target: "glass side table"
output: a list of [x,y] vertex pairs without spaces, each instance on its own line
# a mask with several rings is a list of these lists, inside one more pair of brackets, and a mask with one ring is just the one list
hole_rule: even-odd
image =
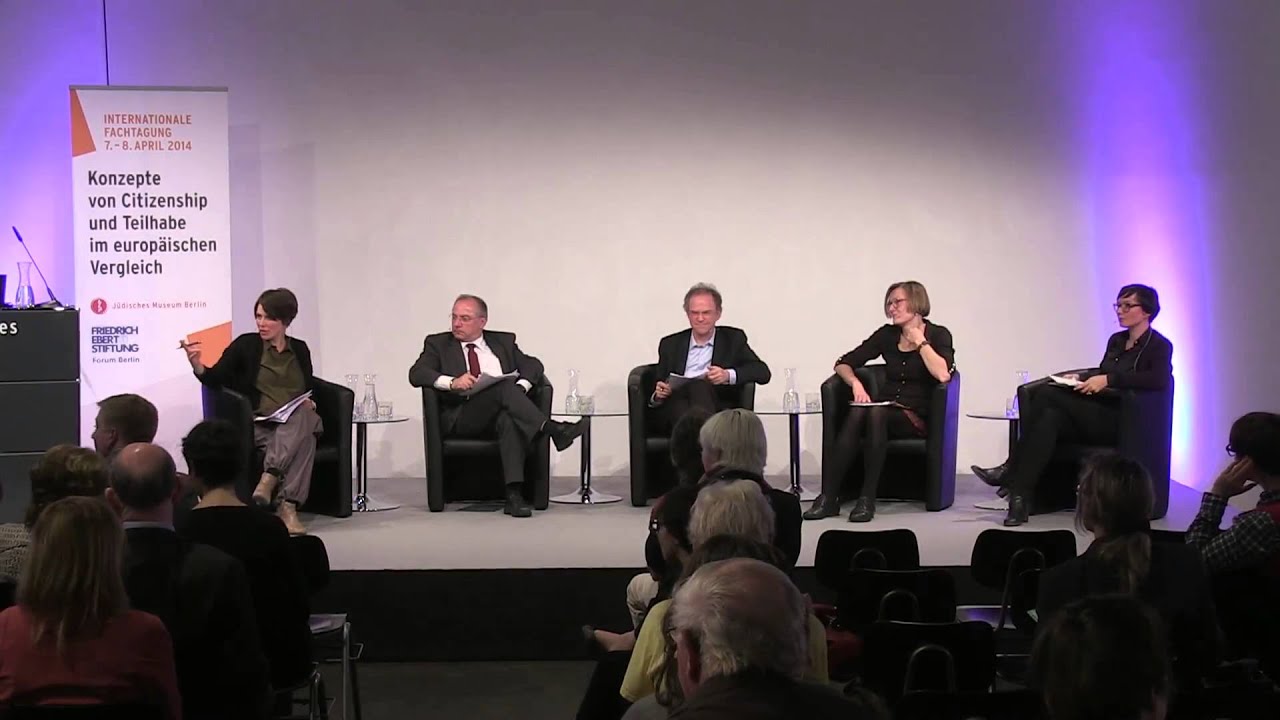
[[593,411],[589,413],[550,413],[553,418],[562,419],[583,419],[583,431],[578,440],[580,447],[580,487],[577,491],[550,498],[551,503],[593,505],[611,503],[621,501],[621,497],[600,492],[591,487],[592,443],[591,445],[592,419],[600,417],[628,417],[628,412],[600,411]]
[[[966,413],[966,417],[983,420],[1004,421],[1008,423],[1008,457],[1011,457],[1020,436],[1020,417],[1017,412],[1009,413],[998,411],[980,411],[978,412]],[[974,504],[978,509],[991,510],[1007,510],[1008,502],[1003,497],[995,500],[984,500]]]
[[367,430],[369,425],[393,424],[407,421],[409,417],[395,416],[388,418],[352,418],[356,429],[355,447],[356,457],[356,493],[352,500],[352,512],[375,512],[395,509],[401,507],[397,504],[378,501],[368,495],[368,469]]
[[805,408],[794,411],[776,410],[754,410],[755,414],[762,416],[788,416],[789,438],[790,490],[801,502],[815,499],[818,494],[804,488],[801,482],[800,443],[800,435],[799,420],[801,415],[821,415],[821,409],[811,409]]

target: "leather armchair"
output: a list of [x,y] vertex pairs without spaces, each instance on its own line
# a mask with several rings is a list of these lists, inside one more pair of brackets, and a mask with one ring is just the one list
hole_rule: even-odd
[[[649,499],[661,496],[675,484],[675,474],[670,458],[670,435],[655,432],[648,403],[658,379],[656,363],[636,366],[630,373],[627,382],[629,428],[631,504],[637,507],[644,506]],[[732,406],[753,410],[756,385],[752,382],[737,386],[739,393]]]
[[[340,517],[351,515],[352,481],[352,422],[355,402],[354,393],[350,388],[316,377],[312,398],[323,424],[323,431],[318,439],[309,497],[301,510]],[[218,388],[202,385],[202,404],[205,419],[222,419],[231,422],[240,433],[247,457],[243,465],[244,469],[235,484],[237,495],[247,503],[263,469],[264,453],[255,447],[253,423],[254,412],[248,397],[228,388]]]
[[[424,445],[426,457],[428,509],[433,512],[441,512],[448,501],[501,500],[505,495],[496,434],[478,438],[444,438],[441,431],[439,389],[422,388]],[[525,499],[537,510],[545,510],[549,504],[550,462],[550,445],[548,436],[541,434],[535,440],[526,458],[524,492]],[[553,386],[544,378],[529,391],[529,397],[543,413],[550,415],[553,401]]]
[[[924,438],[889,439],[883,479],[879,486],[878,497],[923,500],[928,511],[942,511],[954,503],[956,472],[957,438],[959,418],[960,372],[952,370],[950,382],[937,384],[930,397],[928,436]],[[821,385],[823,429],[822,463],[825,471],[834,461],[838,433],[850,410],[851,393],[847,384],[834,374]],[[878,389],[886,383],[886,369],[882,364],[856,368],[855,373],[872,397],[878,397]],[[860,486],[863,471],[862,462],[855,462],[843,480],[842,487],[854,478]]]
[[[1049,466],[1037,486],[1033,511],[1045,512],[1074,507],[1076,498],[1075,492],[1080,464],[1088,455],[1103,450],[1112,450],[1142,463],[1152,478],[1154,499],[1151,519],[1160,519],[1167,513],[1169,498],[1174,390],[1174,380],[1170,378],[1168,389],[1161,391],[1125,390],[1106,390],[1119,396],[1120,408],[1118,440],[1113,446],[1095,446],[1058,443]],[[1031,414],[1038,395],[1052,384],[1046,377],[1020,386],[1017,391],[1020,413],[1024,418]],[[1083,375],[1095,373],[1097,369],[1074,369],[1055,374],[1077,373]],[[1063,390],[1049,389],[1055,393]]]

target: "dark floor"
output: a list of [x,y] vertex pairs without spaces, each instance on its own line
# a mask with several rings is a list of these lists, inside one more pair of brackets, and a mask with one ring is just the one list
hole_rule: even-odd
[[[590,661],[516,661],[508,662],[410,663],[363,663],[357,668],[363,720],[387,720],[452,719],[481,720],[519,718],[523,720],[564,720],[573,718],[593,667]],[[337,666],[327,666],[324,671],[328,694],[336,695],[341,685]],[[336,702],[329,718],[337,720],[343,716]]]

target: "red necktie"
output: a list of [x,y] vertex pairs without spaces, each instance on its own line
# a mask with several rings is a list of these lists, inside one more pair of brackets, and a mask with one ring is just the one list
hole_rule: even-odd
[[476,349],[476,345],[473,343],[466,344],[468,355],[468,363],[469,373],[474,377],[479,377],[481,373],[480,365]]

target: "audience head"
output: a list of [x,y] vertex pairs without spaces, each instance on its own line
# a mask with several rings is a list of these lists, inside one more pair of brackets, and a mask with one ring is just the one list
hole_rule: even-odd
[[705,486],[699,491],[689,519],[689,538],[695,551],[707,540],[717,535],[735,535],[766,544],[773,543],[775,528],[775,514],[759,483],[752,480],[734,480],[714,483]]
[[109,470],[109,487],[106,493],[107,501],[119,511],[133,513],[159,513],[160,520],[171,519],[174,500],[179,489],[175,464],[168,452],[155,444],[136,443],[125,447],[112,461]]
[[1114,452],[1101,452],[1091,457],[1085,464],[1079,478],[1076,524],[1095,535],[1097,558],[1113,574],[1117,591],[1135,593],[1149,572],[1151,555],[1150,525],[1149,520],[1153,504],[1153,491],[1150,476],[1141,463]]
[[886,316],[894,325],[904,325],[918,317],[924,318],[929,316],[931,309],[928,293],[923,285],[916,281],[905,281],[891,284],[885,294],[884,311]]
[[31,501],[26,510],[24,524],[31,529],[49,505],[64,498],[78,496],[101,497],[107,486],[107,466],[103,457],[87,449],[72,445],[57,445],[45,452],[35,467],[30,471]]
[[754,412],[744,409],[729,409],[714,414],[702,425],[699,435],[704,470],[741,470],[762,476],[767,460],[767,440],[763,424]]
[[107,621],[129,609],[122,577],[123,531],[119,520],[101,498],[67,497],[51,504],[41,514],[32,530],[29,558],[20,578],[16,598],[32,617],[35,643],[51,639],[60,652],[70,640],[100,633]]
[[1123,286],[1118,293],[1114,307],[1119,322],[1122,327],[1129,328],[1154,320],[1161,310],[1157,291],[1150,286],[1139,284],[1131,284]]
[[1171,688],[1171,672],[1168,649],[1161,622],[1148,607],[1133,597],[1122,595],[1100,595],[1086,598],[1069,605],[1054,615],[1040,631],[1032,652],[1032,682],[1040,689],[1050,720],[1164,720]]
[[691,512],[699,493],[695,486],[682,485],[674,488],[665,494],[651,521],[650,530],[657,534],[664,560],[681,560],[694,550],[689,535]]
[[99,402],[92,438],[95,450],[108,459],[126,445],[133,443],[149,443],[153,441],[158,427],[158,413],[156,407],[146,399],[136,394],[117,394]]
[[693,407],[677,421],[672,431],[670,446],[671,461],[677,473],[678,481],[683,484],[694,484],[703,476],[704,468],[701,445],[699,439],[701,429],[711,416],[710,412],[700,407]]
[[201,489],[201,493],[215,488],[231,486],[242,469],[245,451],[241,437],[235,426],[226,420],[205,420],[194,426],[182,441],[182,453],[192,479]]
[[710,335],[721,316],[722,310],[722,296],[713,284],[699,282],[692,286],[685,294],[683,304],[691,329],[696,337],[706,337]]
[[703,682],[715,677],[729,676],[749,670],[774,672],[799,680],[808,667],[808,609],[804,598],[782,571],[772,565],[751,558],[738,558],[710,563],[699,568],[675,593],[669,614],[680,686],[686,697],[692,696]]
[[1280,488],[1280,414],[1268,412],[1251,412],[1240,417],[1233,424],[1230,430],[1227,451],[1239,461],[1249,461],[1253,467],[1254,480],[1267,489]]
[[456,298],[451,310],[451,330],[454,337],[461,342],[472,342],[481,337],[487,322],[487,303],[479,296],[468,294],[461,294]]

